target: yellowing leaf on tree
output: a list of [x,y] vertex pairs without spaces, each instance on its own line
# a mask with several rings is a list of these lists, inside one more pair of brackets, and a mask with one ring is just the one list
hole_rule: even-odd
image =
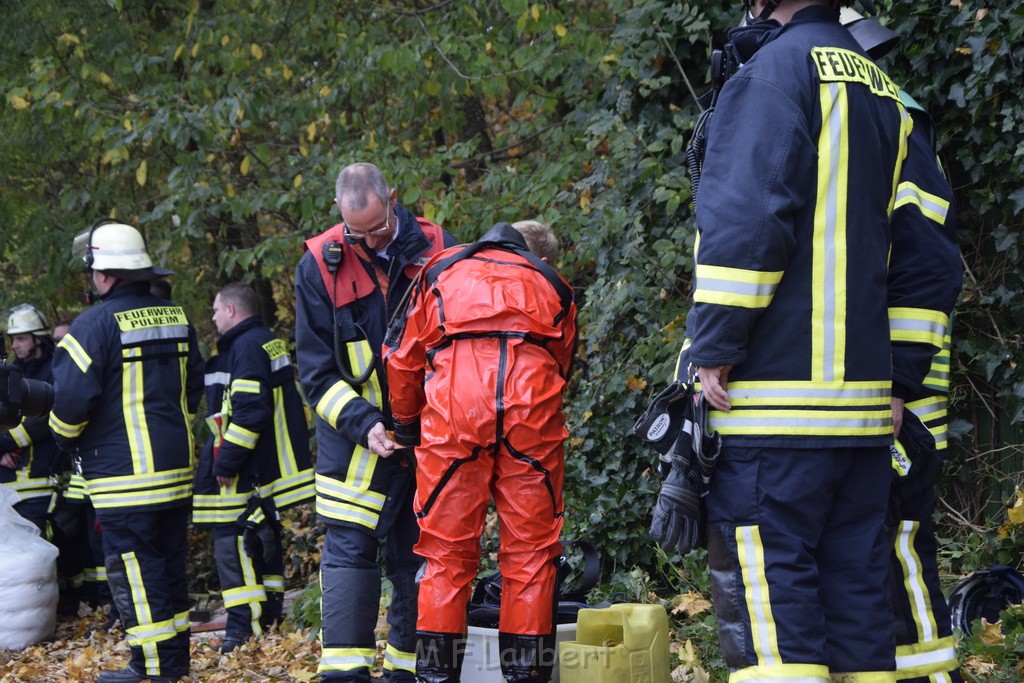
[[223,35],[220,41],[221,46],[227,46],[230,42],[230,36],[227,35]]
[[564,25],[560,24],[556,24],[554,28],[555,35],[560,38],[566,35],[567,31]]
[[300,155],[304,157],[308,157],[309,152],[308,148],[304,145],[300,144],[299,147],[299,151]]
[[144,187],[146,183],[147,179],[147,160],[142,160],[136,170],[135,179],[137,183],[140,187]]
[[647,386],[647,382],[644,378],[639,378],[634,375],[628,375],[626,382],[627,389],[631,391],[643,391]]
[[316,122],[310,122],[307,126],[306,131],[307,135],[306,136],[308,142],[314,142],[316,138]]
[[293,180],[293,188],[299,188],[302,183],[303,179],[302,174],[297,174]]
[[290,80],[293,75],[293,71],[286,65],[282,65],[282,77],[286,80]]
[[72,44],[76,45],[80,44],[80,40],[75,34],[65,33],[60,35],[58,39],[62,42],[66,44]]
[[412,151],[412,145],[411,141],[407,140],[403,140],[401,144],[404,151],[408,153]]
[[593,415],[592,411],[588,410],[583,413],[582,420],[585,423],[589,421]]
[[107,151],[100,157],[101,164],[109,164],[116,161],[127,160],[128,156],[127,149],[118,147]]
[[250,53],[253,58],[257,60],[262,60],[263,56],[263,50],[258,44],[254,43],[250,47]]
[[239,170],[242,176],[247,176],[251,169],[251,158],[249,155],[245,155],[239,166]]
[[606,63],[615,62],[619,62],[619,56],[614,54],[607,54],[602,56],[601,61]]
[[375,133],[371,130],[367,138],[366,147],[371,150],[375,149],[379,146],[375,139]]
[[233,184],[228,183],[225,189],[225,193],[227,197],[234,197],[236,193]]
[[28,108],[30,105],[29,101],[25,98],[21,96],[17,95],[7,97],[12,107],[17,110],[22,110]]
[[530,9],[531,17],[536,21],[540,19],[540,10],[537,4],[533,4]]
[[190,57],[194,58],[198,55],[199,49],[199,42],[197,41],[198,42],[194,43],[192,48],[190,52]]
[[1019,488],[1015,488],[1015,500],[1013,505],[1007,510],[1007,517],[1012,524],[1017,525],[1024,523],[1024,492]]
[[108,88],[114,85],[114,81],[110,76],[104,72],[99,72],[97,75],[97,80],[103,85]]
[[585,214],[590,212],[591,197],[589,191],[585,191],[581,193],[579,204],[582,212]]
[[179,61],[183,55],[185,50],[185,44],[180,44],[176,49],[173,56],[173,61]]
[[319,94],[320,98],[325,97],[331,93],[331,89],[329,86],[325,85],[320,89]]
[[127,118],[123,120],[123,125],[125,129],[125,130],[131,132],[133,129],[133,123],[131,119]]
[[245,116],[245,112],[244,108],[240,105],[239,105],[236,110],[236,116],[239,121],[241,121]]

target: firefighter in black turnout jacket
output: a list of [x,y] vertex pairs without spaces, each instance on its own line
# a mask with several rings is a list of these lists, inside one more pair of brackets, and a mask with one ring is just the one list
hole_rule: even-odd
[[344,222],[305,242],[307,250],[296,269],[296,357],[303,389],[316,414],[317,444],[316,503],[318,515],[327,525],[321,562],[322,654],[318,672],[322,680],[369,683],[376,654],[374,631],[378,618],[381,584],[377,550],[384,541],[386,574],[395,589],[388,612],[390,627],[384,662],[386,675],[393,681],[413,681],[415,666],[416,592],[415,575],[421,561],[411,552],[419,531],[412,510],[413,478],[411,451],[400,451],[384,429],[392,427],[387,388],[380,356],[389,317],[402,306],[409,285],[429,256],[456,242],[437,225],[415,217],[397,202],[397,191],[389,187],[376,165],[361,163],[344,168],[337,179],[336,199]]
[[283,563],[278,510],[313,498],[313,475],[309,445],[309,431],[285,341],[277,340],[258,315],[255,290],[243,283],[230,283],[215,296],[212,319],[221,336],[217,343],[217,354],[207,360],[205,382],[211,437],[201,451],[197,475],[193,523],[214,525],[214,554],[228,617],[221,652],[226,654],[253,635],[260,635],[281,617],[284,592]]
[[[16,511],[39,528],[44,537],[48,537],[48,514],[54,487],[51,477],[66,469],[62,464],[65,459],[57,447],[47,426],[47,419],[43,417],[23,418],[20,424],[8,431],[0,431],[0,483],[16,492],[21,500],[15,507]],[[22,304],[10,310],[6,332],[10,338],[15,357],[14,364],[22,370],[26,378],[46,382],[52,382],[51,365],[54,348],[46,321],[36,308],[28,304]]]
[[84,248],[84,259],[91,280],[90,299],[102,302],[79,316],[57,348],[53,360],[55,399],[49,423],[59,445],[71,453],[84,478],[101,527],[107,578],[130,645],[131,659],[126,669],[100,672],[98,683],[137,683],[144,679],[164,683],[177,680],[189,673],[189,603],[186,570],[186,531],[192,492],[193,445],[190,423],[202,394],[202,360],[198,352],[195,332],[182,309],[149,293],[149,280],[172,273],[153,266],[140,233],[133,226],[102,220],[75,240],[76,248]]

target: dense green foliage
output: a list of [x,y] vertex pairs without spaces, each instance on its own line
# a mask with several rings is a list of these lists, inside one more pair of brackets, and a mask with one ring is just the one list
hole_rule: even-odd
[[[610,585],[630,586],[657,573],[662,561],[645,534],[657,482],[648,473],[654,455],[629,436],[635,416],[671,374],[688,303],[693,224],[683,153],[706,84],[710,49],[736,19],[738,3],[620,0],[346,3],[143,0],[72,3],[14,0],[0,26],[0,154],[1,306],[31,300],[55,318],[73,314],[82,277],[69,259],[71,237],[99,217],[112,214],[143,229],[155,258],[177,271],[175,295],[210,340],[209,302],[217,287],[237,278],[252,282],[261,294],[265,316],[286,337],[292,328],[291,273],[305,239],[337,221],[332,201],[336,170],[354,160],[376,161],[408,205],[470,241],[496,221],[535,217],[553,223],[566,248],[560,264],[582,301],[579,364],[571,391],[567,535],[586,537],[604,550]],[[1024,54],[1024,8],[1008,0],[882,0],[886,22],[906,37],[903,53],[885,66],[935,117],[943,160],[956,188],[968,277],[954,328],[954,459],[940,508],[954,572],[994,559],[1018,563],[1021,549],[1013,539],[972,535],[1000,514],[1024,463],[1019,425],[1024,419],[1024,376],[1018,361],[1024,341],[1024,105],[1019,86]]]

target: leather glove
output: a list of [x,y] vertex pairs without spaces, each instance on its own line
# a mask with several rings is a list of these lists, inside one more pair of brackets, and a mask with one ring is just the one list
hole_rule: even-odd
[[396,422],[394,428],[395,440],[400,447],[405,448],[414,447],[420,445],[420,423],[419,419],[415,419],[408,422]]
[[692,385],[674,382],[658,394],[634,425],[634,431],[638,436],[652,445],[659,453],[664,454],[670,451],[684,422],[684,416],[692,389]]
[[685,554],[699,546],[703,528],[703,519],[701,509],[701,496],[700,473],[694,465],[693,443],[689,434],[682,432],[676,440],[673,448],[671,469],[660,491],[654,511],[650,532],[652,538],[666,548]]
[[261,560],[265,563],[269,563],[274,557],[276,546],[276,535],[273,521],[266,520],[258,524],[248,523],[243,533],[243,548],[248,556],[254,560]]

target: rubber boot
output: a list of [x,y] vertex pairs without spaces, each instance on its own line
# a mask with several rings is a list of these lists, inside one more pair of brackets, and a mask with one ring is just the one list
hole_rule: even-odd
[[548,635],[532,635],[514,634],[499,632],[498,637],[501,670],[504,678],[508,683],[548,683],[551,678],[555,659],[554,638]]
[[466,640],[463,634],[416,631],[416,682],[421,683],[460,683],[462,666]]

